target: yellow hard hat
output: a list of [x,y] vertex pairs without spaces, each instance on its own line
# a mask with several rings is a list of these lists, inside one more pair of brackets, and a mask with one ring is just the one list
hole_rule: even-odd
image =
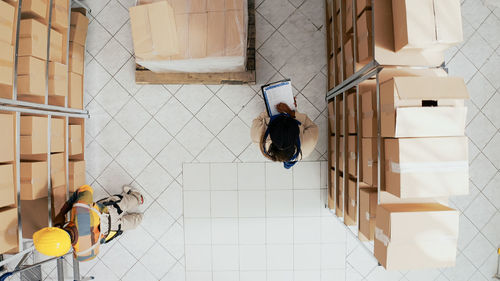
[[47,256],[55,256],[57,257],[62,256],[70,250],[71,246],[71,239],[69,234],[64,230],[60,228],[54,227],[46,227],[34,233],[33,238],[34,245],[37,251]]

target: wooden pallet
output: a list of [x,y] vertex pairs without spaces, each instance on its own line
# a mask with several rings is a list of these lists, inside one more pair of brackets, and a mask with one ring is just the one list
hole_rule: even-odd
[[237,85],[244,84],[255,84],[256,80],[255,46],[256,31],[255,22],[255,0],[248,0],[248,27],[247,50],[247,58],[246,71],[240,72],[216,73],[155,73],[139,65],[136,65],[135,79],[137,84],[233,84]]

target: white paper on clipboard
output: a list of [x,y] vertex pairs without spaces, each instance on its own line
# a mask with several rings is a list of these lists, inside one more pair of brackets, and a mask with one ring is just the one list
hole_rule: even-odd
[[291,110],[295,110],[295,105],[292,88],[291,81],[282,81],[278,82],[262,87],[264,97],[268,111],[269,115],[272,116],[278,115],[279,113],[276,108],[276,105],[280,103],[284,103],[288,105]]

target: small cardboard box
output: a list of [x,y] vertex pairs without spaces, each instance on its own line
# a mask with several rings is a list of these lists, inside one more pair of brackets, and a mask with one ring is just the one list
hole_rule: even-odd
[[84,46],[86,41],[88,25],[89,24],[89,20],[86,16],[79,12],[71,12],[70,33],[70,42],[71,42]]
[[338,167],[339,171],[343,172],[344,170],[344,150],[344,138],[345,137],[341,136],[339,138],[339,142],[338,159]]
[[347,144],[347,152],[348,172],[349,174],[354,177],[358,177],[357,163],[358,147],[357,141],[355,135],[349,135],[347,138],[348,143]]
[[52,24],[51,22],[52,27],[56,29],[61,32],[65,30],[69,27],[68,22],[68,0],[53,0],[52,7]]
[[362,90],[360,89],[361,111],[361,127],[362,137],[377,137],[377,127],[378,129],[377,113],[376,94],[375,89],[366,88]]
[[12,46],[5,42],[0,42],[0,97],[7,98],[11,98],[12,96],[13,73],[14,59],[14,50]]
[[337,81],[339,85],[343,80],[343,74],[342,76],[343,71],[342,66],[343,68],[342,61],[342,53],[340,52],[336,54],[336,65]]
[[446,136],[460,136],[464,135],[465,129],[466,113],[467,109],[464,105],[464,99],[468,99],[469,95],[463,78],[455,77],[393,77],[392,79],[380,84],[381,121],[381,132],[383,137],[423,137]]
[[366,8],[371,8],[371,0],[356,0],[356,7],[357,13],[355,13],[359,16]]
[[350,178],[348,179],[347,200],[347,214],[350,218],[351,220],[356,221],[357,219],[357,194],[356,183],[355,179]]
[[405,270],[449,267],[455,265],[459,225],[459,215],[458,211],[437,203],[424,203],[422,204],[393,204],[379,205],[376,212],[376,223],[374,253],[379,263],[388,270]]
[[22,236],[27,239],[32,239],[34,233],[39,230],[45,227],[48,227],[49,218],[48,211],[48,197],[38,199],[34,200],[21,200],[21,204]]
[[42,60],[46,60],[47,52],[47,26],[33,19],[22,19],[20,26],[19,49],[19,56],[33,56],[37,58]]
[[[166,59],[170,56],[175,55],[179,53],[179,46],[173,7],[166,1],[149,4],[136,6],[129,8],[131,28],[135,54],[138,59],[143,60],[157,60]],[[205,27],[206,25],[206,13],[205,16]]]
[[33,18],[38,18],[42,21],[43,21],[47,18],[48,20],[47,13],[48,1],[46,0],[24,0],[26,1],[22,1],[22,6],[21,10],[23,18],[25,17],[28,18],[28,17]]
[[66,179],[65,158],[64,153],[53,153],[55,154],[51,154],[51,183],[53,187],[61,186],[62,185],[66,185]]
[[66,195],[67,197],[67,192],[66,185],[61,185],[63,186],[57,186],[52,188],[52,208],[53,210],[52,215],[52,219],[54,219],[57,214],[59,214],[63,206],[67,200]]
[[2,136],[0,139],[0,162],[9,162],[15,160],[15,121],[14,115],[10,114],[6,114],[0,113],[0,128],[2,128]]
[[361,160],[362,169],[363,173],[361,178],[364,183],[370,186],[377,186],[378,180],[378,165],[377,167],[378,159],[378,147],[377,138],[362,138],[362,151],[361,149],[362,155]]
[[16,191],[14,181],[14,166],[11,164],[2,164],[0,167],[0,208],[11,205],[14,205],[16,201],[15,197],[16,195]]
[[83,153],[83,147],[82,130],[81,125],[69,125],[69,145],[68,143],[69,149],[69,155],[75,155]]
[[68,97],[68,106],[71,108],[83,109],[83,76],[75,73],[70,72],[69,75],[69,89],[70,91]]
[[43,154],[47,153],[48,149],[48,117],[32,116],[21,116],[21,130],[20,135],[21,155]]
[[68,75],[67,66],[63,64],[56,62],[49,62],[49,96],[57,96],[66,97],[68,92]]
[[33,200],[46,197],[48,196],[48,165],[46,161],[41,162],[21,162],[21,200]]
[[372,28],[372,11],[366,10],[357,20],[357,43],[358,47],[357,58],[357,62],[361,63],[365,63],[373,59]]
[[444,137],[440,138],[410,138],[388,139],[384,139],[385,149],[385,181],[386,191],[400,198],[415,198],[438,197],[457,195],[465,195],[469,193],[468,166],[468,141],[467,137]]
[[335,154],[336,150],[335,147],[336,145],[335,140],[335,136],[330,136],[329,139],[329,148],[328,155],[330,155],[331,163],[331,167],[334,168],[335,168],[336,164]]
[[375,233],[375,229],[377,204],[377,188],[360,188],[360,200],[359,204],[360,209],[359,228],[359,233],[363,234],[366,239],[370,241],[374,240]]
[[0,254],[5,253],[17,247],[18,245],[18,217],[17,208],[5,208],[0,210],[0,221],[2,222],[0,225]]
[[[0,41],[9,45],[12,45],[13,41],[14,20],[15,14],[15,10],[14,6],[2,1],[0,1],[0,22],[2,23],[0,26]],[[23,8],[24,6],[24,1],[23,3]]]
[[345,72],[343,76],[347,78],[353,75],[354,71],[354,64],[353,49],[352,40],[350,37],[346,42],[344,46],[344,56],[345,60],[344,62],[344,66]]
[[432,46],[432,44],[436,42],[434,7],[433,0],[393,0],[392,3],[394,35],[394,46],[396,52],[404,48],[423,48]]
[[65,120],[60,118],[52,117],[51,120],[51,152],[53,153],[60,152],[64,152],[65,150]]
[[86,184],[85,163],[86,165],[85,161],[69,161],[69,190],[70,192],[74,192],[80,187]]
[[51,29],[50,40],[50,47],[49,60],[55,62],[62,63],[63,59],[62,58],[63,51],[62,50],[63,42],[63,38],[61,33],[53,29]]
[[72,72],[83,76],[84,72],[84,47],[81,45],[70,42],[69,45],[69,72]]
[[225,52],[225,32],[221,32],[221,30],[225,30],[225,23],[226,17],[224,11],[219,12],[208,12],[208,20],[207,22],[208,26],[207,31],[208,29],[207,38],[207,56],[224,56]]
[[18,57],[18,95],[28,95],[39,96],[44,97],[46,89],[46,62],[38,58],[31,56],[27,56],[23,57]]
[[353,2],[352,0],[348,0],[346,1],[345,2],[345,29],[348,33],[353,27]]
[[347,126],[349,135],[350,134],[356,134],[357,132],[357,107],[356,96],[356,92],[352,92],[347,94],[347,116],[348,114],[347,120],[348,126]]
[[328,89],[331,90],[336,84],[335,77],[336,79],[336,74],[334,65],[334,58],[332,55],[329,59],[329,70],[328,85]]
[[339,175],[337,185],[337,190],[336,205],[337,207],[336,212],[337,216],[343,216],[343,212],[342,212],[344,205],[344,199],[343,195],[344,185],[344,180],[342,175]]

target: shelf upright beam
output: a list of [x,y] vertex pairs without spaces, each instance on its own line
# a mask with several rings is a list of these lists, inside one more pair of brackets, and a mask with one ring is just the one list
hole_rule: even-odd
[[382,151],[381,122],[381,115],[380,92],[380,85],[379,72],[377,72],[376,75],[376,92],[377,114],[377,168],[377,204],[380,204],[380,197],[381,187],[382,179],[381,181],[382,171]]
[[46,79],[45,104],[49,106],[49,71],[50,55],[51,35],[52,15],[53,10],[52,8],[53,0],[49,0],[48,2],[49,16],[47,20],[47,43],[46,62],[46,66],[45,81]]
[[68,9],[68,25],[67,29],[66,54],[66,60],[67,72],[68,76],[66,81],[67,95],[66,93],[65,103],[65,107],[69,109],[69,96],[70,92],[69,87],[69,79],[70,79],[69,75],[70,71],[69,64],[70,41],[71,20],[71,16],[72,0],[65,0],[67,1]]
[[18,225],[18,252],[22,252],[24,249],[22,230],[21,209],[21,182],[20,167],[21,163],[20,159],[21,157],[20,148],[20,144],[21,116],[20,112],[15,112],[16,122],[16,130],[15,128],[16,142],[15,153],[16,169],[15,174],[16,178],[17,200]]
[[[355,99],[356,101],[356,133],[357,131],[356,138],[356,143],[357,147],[356,152],[356,169],[357,173],[356,186],[356,198],[357,205],[356,207],[357,217],[356,224],[359,232],[360,212],[360,184],[361,180],[360,165],[361,138],[360,123],[360,111],[359,100],[360,102],[359,94],[360,96],[359,89],[359,85],[356,85]],[[355,9],[352,10],[356,11]]]
[[20,27],[22,8],[22,0],[18,0],[17,14],[16,25],[16,31],[14,55],[13,81],[12,98],[13,100],[17,100],[17,81],[18,65],[19,43],[20,31]]
[[47,149],[48,147],[47,156],[47,164],[48,182],[47,187],[48,185],[48,226],[52,228],[52,211],[53,213],[52,206],[52,189],[51,168],[51,160],[52,162],[51,155],[51,121],[52,117],[49,113],[49,115],[47,115],[48,125],[47,124],[48,129],[47,134],[48,134],[47,138],[48,140]]

